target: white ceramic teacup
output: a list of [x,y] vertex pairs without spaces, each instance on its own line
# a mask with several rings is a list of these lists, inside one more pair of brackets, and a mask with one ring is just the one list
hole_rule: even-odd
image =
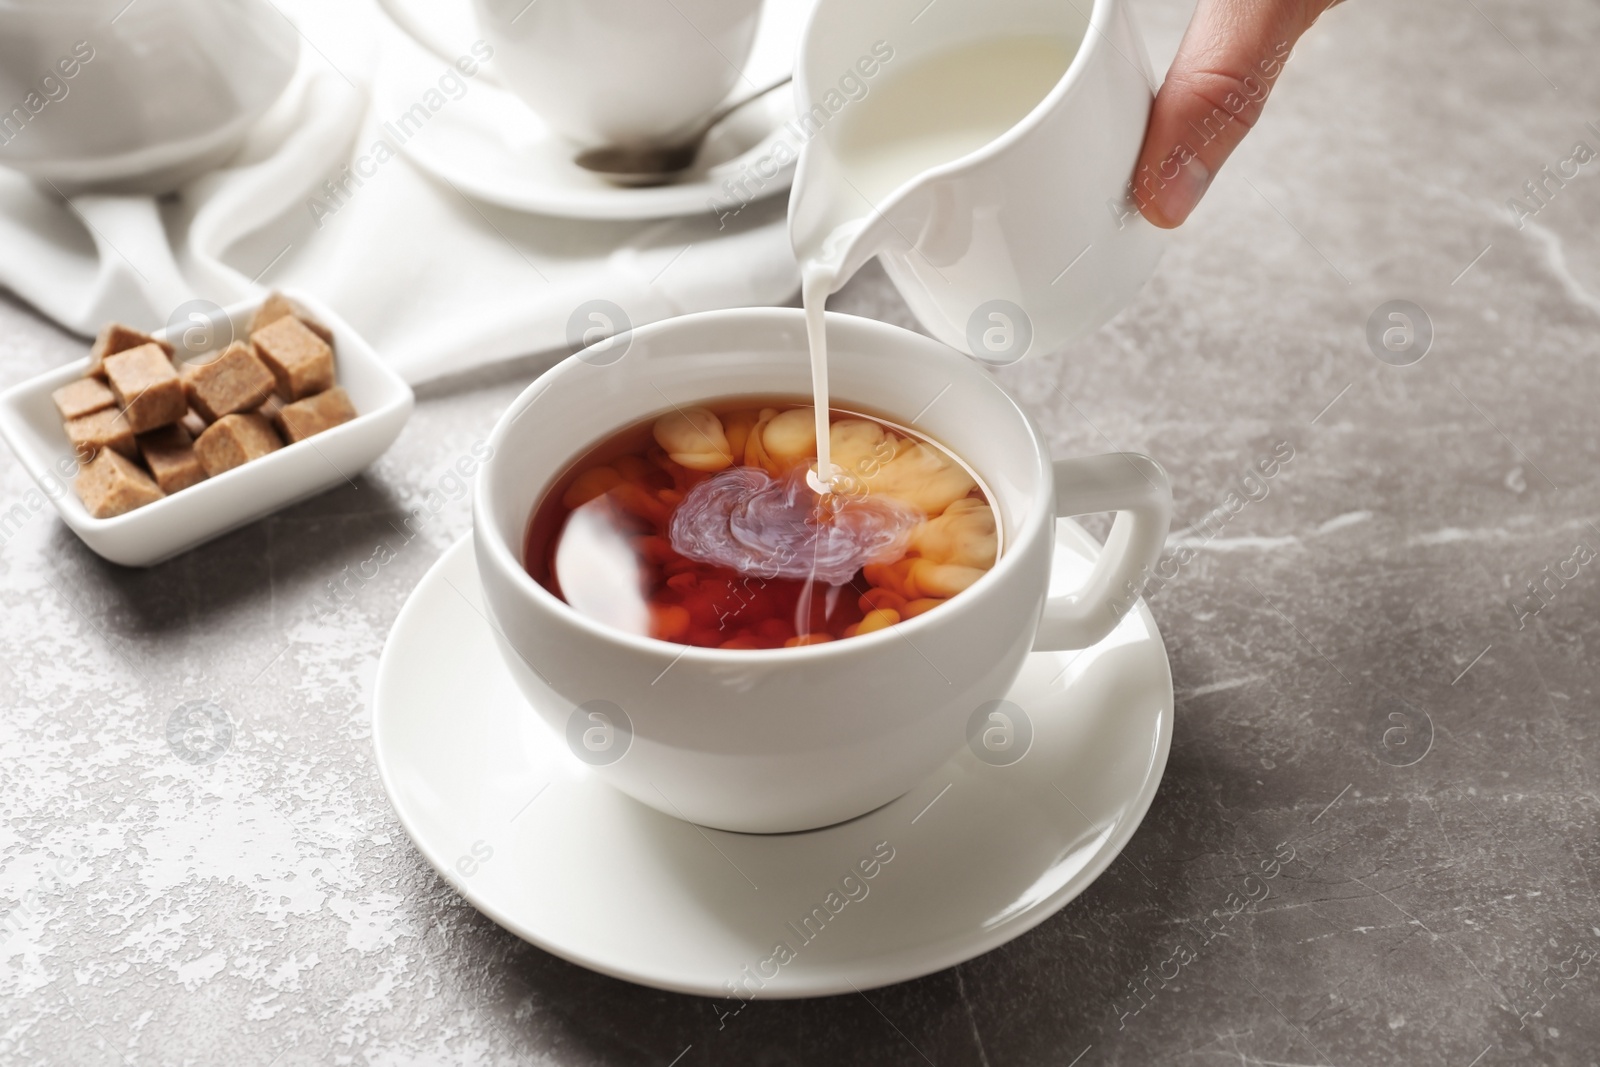
[[[695,128],[729,94],[739,77],[754,42],[762,0],[472,0],[478,29],[494,50],[494,75],[527,103],[551,129],[582,147],[672,143]],[[401,28],[448,63],[461,53],[437,38],[406,6],[417,0],[379,0],[385,10]]]
[[87,189],[133,193],[163,193],[227,159],[239,147],[250,125],[281,95],[297,67],[300,39],[294,27],[266,0],[47,0],[0,0],[0,165],[17,169],[68,194]]
[[[906,792],[962,746],[973,711],[1007,693],[1030,650],[1085,648],[1106,635],[1132,604],[1124,591],[1156,560],[1168,530],[1172,498],[1163,469],[1143,455],[1117,454],[1052,462],[1044,437],[1013,399],[971,360],[922,336],[868,319],[829,315],[835,406],[859,406],[914,426],[967,460],[988,486],[1004,534],[1002,556],[991,571],[948,604],[882,631],[812,647],[755,652],[690,647],[624,633],[580,614],[536,582],[523,568],[524,535],[531,512],[548,487],[586,447],[629,424],[680,406],[744,394],[808,396],[811,383],[806,331],[801,310],[764,308],[704,313],[659,322],[611,340],[601,359],[578,354],[540,377],[510,406],[491,435],[493,456],[479,472],[474,501],[474,544],[487,602],[505,661],[534,708],[597,772],[633,798],[675,817],[735,831],[780,832],[815,828],[860,815]],[[1073,596],[1047,597],[1058,515],[1119,511],[1103,554],[1083,589]]]
[[[888,78],[957,45],[1007,35],[1049,35],[1076,46],[1067,71],[1041,102],[1010,130],[968,155],[927,171],[885,196],[867,224],[843,251],[839,285],[875,254],[921,324],[938,340],[996,363],[1015,362],[1030,351],[1049,352],[1095,328],[1129,303],[1153,273],[1165,244],[1161,232],[1140,215],[1132,199],[1132,177],[1153,101],[1151,67],[1127,0],[986,0],[982,3],[930,4],[925,0],[819,0],[803,40],[796,71],[796,97],[803,124],[811,115],[819,132],[802,150],[791,195],[790,226],[797,247],[805,246],[834,225],[827,213],[828,189],[841,187],[834,143],[849,115],[831,119],[829,112],[864,106],[851,101],[837,108],[839,72],[876,47],[893,49]],[[987,335],[1008,339],[997,347],[983,340]]]

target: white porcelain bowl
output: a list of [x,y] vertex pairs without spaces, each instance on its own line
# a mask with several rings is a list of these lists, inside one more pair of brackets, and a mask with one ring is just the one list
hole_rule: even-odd
[[[288,295],[334,332],[338,383],[346,389],[359,417],[122,515],[103,520],[91,516],[71,486],[78,465],[50,393],[86,374],[88,357],[30,379],[0,395],[0,433],[69,527],[99,556],[126,566],[151,566],[298,501],[345,483],[377,459],[395,440],[412,411],[414,397],[409,386],[381,360],[363,338],[328,307],[304,293],[289,291]],[[244,338],[259,299],[224,308],[235,337]],[[165,329],[153,336],[170,340]]]

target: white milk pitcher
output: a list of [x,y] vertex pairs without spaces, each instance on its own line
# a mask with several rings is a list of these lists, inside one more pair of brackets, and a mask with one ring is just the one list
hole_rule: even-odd
[[[1124,0],[819,0],[800,50],[795,82],[801,122],[810,138],[802,150],[790,202],[790,238],[818,296],[836,289],[875,255],[921,324],[938,340],[996,365],[1014,362],[1030,352],[1049,352],[1097,327],[1130,302],[1153,272],[1165,242],[1133,205],[1131,180],[1154,96],[1149,58]],[[1018,118],[992,130],[980,124],[1008,114],[999,95],[1009,93]]]

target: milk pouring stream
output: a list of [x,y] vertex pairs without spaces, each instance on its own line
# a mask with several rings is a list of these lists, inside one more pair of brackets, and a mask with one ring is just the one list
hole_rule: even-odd
[[984,147],[1025,117],[1064,75],[1078,44],[1044,34],[983,39],[929,56],[888,77],[867,96],[849,105],[839,116],[840,127],[833,146],[838,165],[832,181],[807,187],[804,195],[824,200],[826,225],[816,230],[822,238],[796,242],[812,364],[818,464],[809,482],[814,490],[826,493],[839,472],[832,467],[829,444],[827,355],[823,313],[826,298],[849,278],[839,276],[845,253],[888,196],[919,174]]

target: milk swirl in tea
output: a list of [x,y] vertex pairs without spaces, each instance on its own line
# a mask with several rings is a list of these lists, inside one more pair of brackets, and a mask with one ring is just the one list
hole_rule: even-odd
[[827,434],[838,472],[832,493],[819,496],[805,483],[817,453],[814,411],[793,401],[743,399],[677,410],[620,431],[578,460],[546,494],[529,525],[524,561],[533,577],[580,612],[625,632],[706,647],[761,649],[817,644],[872,632],[937,608],[967,588],[994,564],[1000,549],[996,519],[976,476],[957,457],[905,427],[841,409],[827,413]]

